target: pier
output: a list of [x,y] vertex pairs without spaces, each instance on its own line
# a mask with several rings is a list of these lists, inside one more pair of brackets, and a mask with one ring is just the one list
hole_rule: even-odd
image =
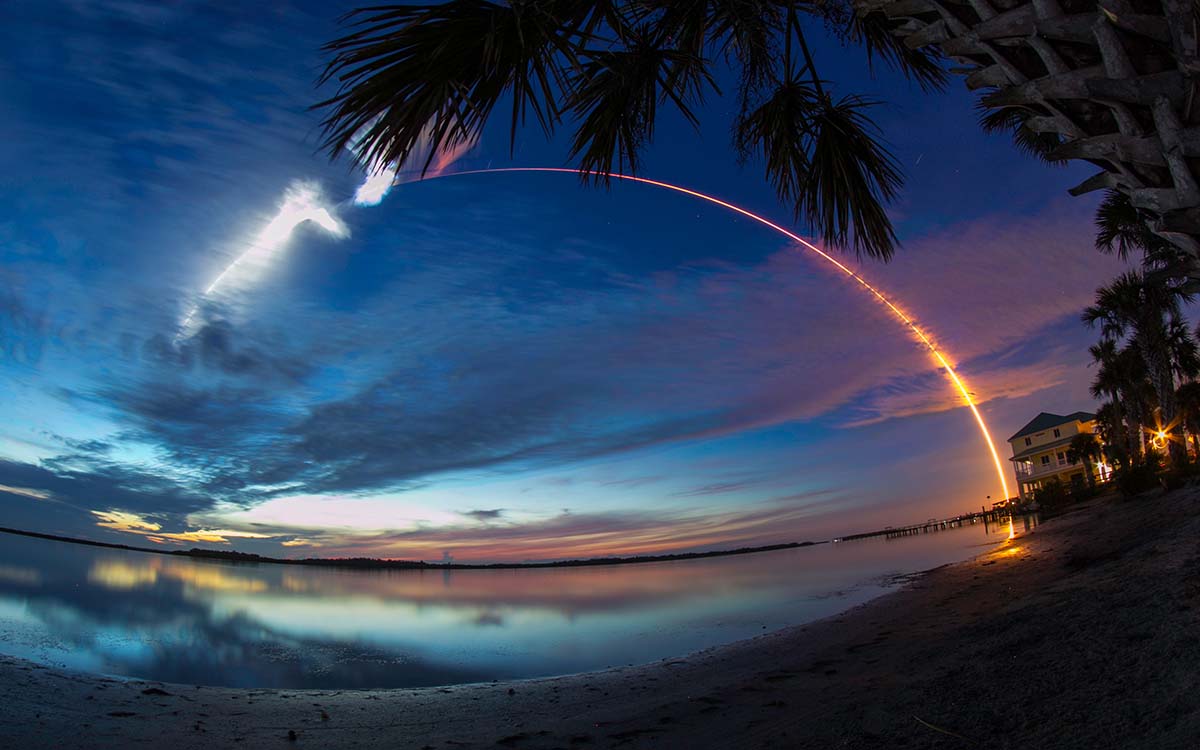
[[1007,509],[994,509],[942,519],[931,519],[927,521],[901,527],[891,527],[869,532],[853,534],[833,539],[832,542],[843,542],[883,536],[890,539],[917,535],[977,524],[1005,523],[1013,516]]

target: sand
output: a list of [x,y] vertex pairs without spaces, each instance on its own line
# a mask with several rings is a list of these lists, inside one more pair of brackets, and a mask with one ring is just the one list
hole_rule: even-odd
[[608,748],[1200,748],[1200,491],[1194,488],[1129,500],[1098,499],[971,561],[930,571],[899,590],[832,619],[649,665],[564,677],[514,682],[380,691],[243,690],[117,680],[45,668],[16,659],[0,658],[0,748],[139,747],[188,748]]

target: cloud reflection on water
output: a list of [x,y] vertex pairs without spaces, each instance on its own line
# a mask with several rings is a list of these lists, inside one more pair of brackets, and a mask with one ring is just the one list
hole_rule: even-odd
[[426,571],[372,571],[225,563],[92,548],[6,535],[0,550],[0,649],[11,654],[77,669],[195,684],[333,688],[418,686],[567,673],[665,658],[832,614],[878,594],[886,576],[925,569],[973,555],[986,537],[982,526],[905,540],[823,545],[779,552],[668,563],[552,569]]

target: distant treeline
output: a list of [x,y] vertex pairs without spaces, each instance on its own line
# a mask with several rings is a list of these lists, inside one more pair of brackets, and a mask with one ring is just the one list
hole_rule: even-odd
[[396,560],[360,557],[352,558],[320,558],[284,559],[228,550],[212,550],[197,548],[186,550],[169,550],[102,542],[0,527],[0,532],[4,533],[104,548],[241,563],[266,564],[302,565],[359,569],[440,570],[542,568],[630,564],[684,560],[746,554],[804,547],[822,543],[810,541],[713,551],[641,556],[576,559],[551,562],[497,563],[485,564],[457,563],[430,563],[422,561]]

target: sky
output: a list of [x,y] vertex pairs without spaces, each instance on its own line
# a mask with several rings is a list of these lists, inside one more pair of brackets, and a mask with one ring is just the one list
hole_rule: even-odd
[[[972,417],[926,350],[852,281],[786,238],[717,206],[641,184],[591,188],[563,174],[456,175],[455,171],[508,166],[567,166],[567,130],[549,140],[531,126],[509,147],[506,123],[497,123],[439,179],[398,185],[376,206],[354,205],[364,172],[319,150],[320,44],[336,36],[347,4],[286,2],[247,4],[16,0],[0,31],[0,393],[0,526],[128,544],[233,549],[280,557],[339,556],[508,561],[701,550],[811,540],[970,511],[1001,495],[995,470]],[[1070,199],[1065,190],[1091,174],[1088,166],[1047,167],[978,128],[973,99],[958,79],[942,94],[924,94],[887,70],[870,70],[859,51],[817,34],[816,59],[837,90],[880,98],[876,117],[908,180],[891,213],[903,246],[890,264],[838,256],[914,316],[963,375],[999,445],[1039,412],[1091,410],[1087,345],[1096,337],[1077,320],[1094,291],[1122,268],[1092,248],[1094,196]],[[757,163],[739,165],[729,142],[733,97],[713,96],[701,107],[698,131],[669,111],[660,121],[641,174],[718,196],[791,227]],[[280,235],[272,218],[299,195],[329,212]],[[204,291],[248,248],[256,251],[209,294]]]

